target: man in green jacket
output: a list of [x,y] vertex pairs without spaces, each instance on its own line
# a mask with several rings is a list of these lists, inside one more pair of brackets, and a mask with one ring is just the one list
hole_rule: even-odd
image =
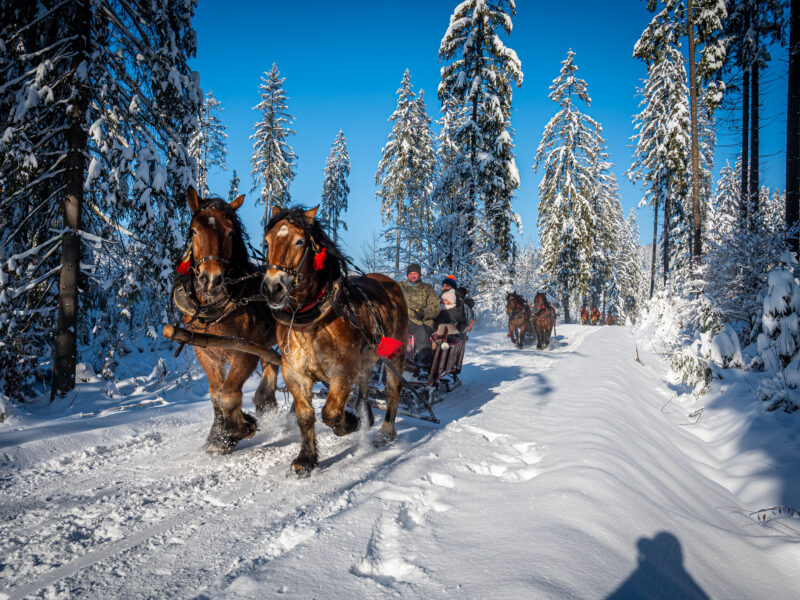
[[421,269],[419,264],[413,263],[407,267],[407,280],[399,283],[404,293],[408,308],[409,323],[408,328],[410,334],[414,337],[415,359],[413,367],[414,374],[418,375],[420,370],[429,371],[432,358],[430,339],[433,332],[434,320],[440,312],[440,305],[438,297],[433,287],[429,284],[422,282],[420,277]]

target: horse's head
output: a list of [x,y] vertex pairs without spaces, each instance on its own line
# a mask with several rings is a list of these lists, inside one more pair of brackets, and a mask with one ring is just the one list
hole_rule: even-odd
[[519,305],[519,301],[520,297],[516,292],[507,292],[506,313],[509,315],[517,309]]
[[225,279],[231,265],[241,261],[248,262],[241,224],[235,212],[242,204],[244,197],[240,195],[229,203],[217,198],[202,199],[192,186],[187,191],[187,201],[192,214],[190,226],[192,266],[195,278],[195,290],[200,300],[206,302],[218,302],[225,296]]
[[545,293],[541,292],[537,292],[536,296],[535,294],[533,305],[535,310],[539,310],[543,308],[546,308],[548,304]]
[[315,219],[318,207],[304,211],[297,207],[289,209],[275,206],[272,211],[271,219],[266,228],[265,240],[267,248],[267,268],[262,281],[262,290],[270,307],[276,310],[284,308],[291,302],[305,303],[314,294],[323,289],[327,281],[336,280],[345,270],[345,259]]

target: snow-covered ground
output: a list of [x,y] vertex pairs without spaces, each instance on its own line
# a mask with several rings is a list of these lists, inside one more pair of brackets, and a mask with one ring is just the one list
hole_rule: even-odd
[[227,457],[208,457],[201,449],[212,417],[201,370],[179,378],[172,360],[165,378],[158,375],[153,357],[142,355],[131,369],[143,373],[112,389],[92,377],[61,405],[25,414],[16,409],[0,427],[0,598],[510,598],[796,598],[800,587],[800,519],[766,508],[800,506],[800,453],[797,415],[765,414],[743,372],[727,371],[699,401],[667,381],[664,362],[643,338],[638,343],[640,363],[634,362],[636,339],[626,327],[559,326],[553,350],[515,349],[500,330],[477,332],[469,341],[461,386],[436,407],[440,425],[400,416],[397,443],[375,451],[366,432],[338,439],[318,420],[321,465],[307,480],[285,476],[300,438],[284,401],[280,415]]

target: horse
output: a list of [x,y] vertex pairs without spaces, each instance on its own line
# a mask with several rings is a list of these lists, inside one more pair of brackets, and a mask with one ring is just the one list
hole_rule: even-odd
[[523,297],[515,292],[509,292],[507,296],[506,312],[509,317],[508,330],[512,342],[520,349],[524,348],[523,347],[525,333],[531,329],[531,325],[530,321],[531,311],[530,307]]
[[593,306],[589,317],[589,321],[592,326],[597,325],[601,315],[598,310],[596,306]]
[[[201,198],[192,186],[187,191],[188,205],[192,213],[189,248],[177,270],[183,277],[178,277],[172,295],[175,304],[181,312],[187,329],[216,336],[240,337],[268,348],[276,344],[276,322],[263,302],[247,302],[260,293],[260,275],[250,261],[245,243],[246,235],[236,211],[242,204],[244,196],[240,195],[229,203],[217,198]],[[256,368],[259,360],[255,355],[239,351],[194,346],[194,353],[207,375],[214,414],[214,420],[205,445],[205,450],[211,454],[226,454],[231,452],[239,441],[252,437],[257,430],[257,420],[242,410],[242,386]],[[262,377],[253,400],[258,415],[278,409],[275,396],[278,368],[262,360]]]
[[262,283],[262,291],[277,322],[277,332],[284,380],[292,395],[301,437],[300,452],[291,464],[290,472],[298,476],[308,475],[317,465],[318,457],[314,428],[315,415],[311,402],[312,385],[320,380],[328,386],[328,393],[321,414],[323,422],[339,437],[359,430],[361,417],[345,410],[353,385],[357,385],[357,406],[364,406],[371,426],[373,421],[367,398],[371,367],[382,355],[387,366],[385,419],[373,439],[374,446],[380,446],[396,439],[395,424],[407,343],[408,317],[406,301],[400,286],[391,278],[375,273],[348,278],[346,259],[316,220],[317,207],[311,209],[274,207],[266,228],[267,264]]
[[580,320],[583,325],[587,325],[589,320],[589,313],[586,308],[585,306],[581,306],[580,311]]
[[538,292],[534,298],[533,306],[536,312],[532,316],[533,328],[537,337],[537,349],[542,349],[549,346],[551,332],[555,335],[556,316],[557,318],[556,310],[554,306],[550,304],[544,292]]

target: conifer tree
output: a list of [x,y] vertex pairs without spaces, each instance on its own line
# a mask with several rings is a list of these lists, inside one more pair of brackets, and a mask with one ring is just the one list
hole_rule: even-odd
[[653,251],[650,287],[651,297],[655,287],[656,255],[658,244],[658,222],[659,210],[663,210],[663,230],[661,238],[662,258],[662,270],[665,286],[670,275],[670,258],[677,254],[671,246],[675,245],[679,253],[688,251],[688,225],[684,218],[684,209],[687,197],[691,144],[688,93],[684,63],[678,44],[679,31],[676,24],[668,19],[662,20],[654,19],[634,48],[634,55],[648,62],[648,76],[644,88],[639,91],[643,99],[640,105],[644,109],[633,119],[638,132],[634,137],[636,144],[634,161],[628,173],[633,182],[643,182],[645,194],[641,204],[654,207]]
[[412,88],[410,72],[406,69],[399,89],[396,109],[389,118],[392,128],[386,144],[382,150],[375,181],[379,188],[375,195],[381,200],[381,212],[384,224],[392,223],[392,228],[386,234],[394,236],[394,269],[400,270],[401,248],[410,260],[419,261],[423,245],[424,233],[432,216],[428,209],[435,166],[430,129],[430,120],[425,114],[424,103],[420,103]]
[[217,167],[225,171],[227,150],[225,141],[227,137],[226,129],[221,120],[221,102],[215,98],[213,93],[210,89],[205,97],[200,111],[198,128],[192,137],[189,147],[190,154],[197,162],[196,176],[197,190],[203,196],[207,196],[209,192],[207,182],[209,169]]
[[540,197],[538,223],[540,240],[542,245],[542,264],[544,271],[557,284],[566,322],[570,322],[569,297],[586,294],[591,273],[591,259],[594,252],[595,216],[592,197],[595,168],[592,164],[596,142],[597,123],[579,111],[575,103],[580,100],[588,106],[591,102],[585,81],[575,76],[574,53],[570,49],[558,76],[550,86],[550,99],[559,105],[559,110],[546,125],[535,159],[534,171],[542,168],[543,176],[538,188]]
[[486,254],[487,260],[493,260],[496,255],[501,262],[508,263],[513,259],[514,245],[511,236],[511,223],[518,220],[511,209],[511,197],[520,184],[513,151],[513,132],[510,121],[513,85],[520,86],[523,78],[520,62],[515,52],[502,43],[501,34],[510,35],[512,28],[511,18],[515,13],[515,0],[466,0],[458,5],[450,19],[450,24],[440,44],[439,57],[448,62],[442,69],[438,95],[443,104],[451,97],[466,108],[465,121],[453,136],[460,153],[457,169],[468,191],[458,208],[466,220],[466,229],[471,232],[466,255],[460,260],[471,261],[476,252]]
[[0,258],[0,346],[4,387],[20,384],[34,372],[37,361],[54,348],[52,391],[60,395],[73,388],[79,344],[91,344],[108,331],[120,331],[118,339],[102,341],[105,348],[124,343],[125,322],[146,328],[166,317],[151,307],[168,294],[173,263],[181,248],[186,188],[193,182],[192,161],[186,149],[202,100],[197,74],[188,69],[188,59],[195,54],[195,36],[190,24],[194,9],[163,0],[129,6],[108,0],[63,2],[45,1],[0,3],[0,118],[4,131],[0,143]]
[[340,219],[340,214],[347,211],[348,205],[349,187],[347,183],[347,178],[350,173],[350,162],[345,138],[342,130],[340,130],[333,143],[325,165],[322,195],[321,219],[327,228],[334,242],[338,241],[338,231],[340,227],[347,231],[347,224]]
[[249,138],[254,141],[254,149],[251,158],[251,172],[255,185],[254,190],[260,186],[260,203],[264,205],[263,227],[267,226],[273,206],[285,207],[290,201],[289,185],[295,176],[296,156],[293,149],[287,144],[287,138],[295,133],[291,128],[294,118],[288,111],[287,97],[283,87],[286,78],[281,78],[277,65],[273,63],[271,70],[265,74],[259,87],[260,102],[253,108],[260,113],[261,120],[255,124],[254,132]]
[[471,237],[474,233],[470,230],[468,214],[471,204],[468,185],[463,174],[469,167],[460,151],[454,135],[460,131],[466,121],[466,107],[454,97],[447,97],[441,107],[442,115],[438,122],[440,129],[437,150],[437,175],[432,198],[437,215],[434,227],[435,252],[433,262],[441,271],[454,274],[458,281],[472,281],[475,275],[470,269],[471,264],[469,256],[473,246]]
[[228,202],[232,202],[234,199],[240,195],[239,191],[240,179],[238,176],[237,172],[234,168],[231,180],[227,197]]

